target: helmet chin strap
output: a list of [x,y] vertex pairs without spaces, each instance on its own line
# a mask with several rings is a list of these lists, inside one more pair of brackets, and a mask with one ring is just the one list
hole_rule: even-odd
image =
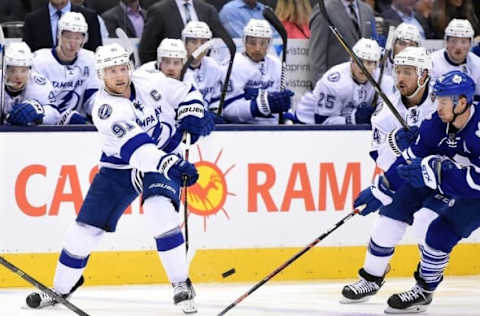
[[417,79],[417,88],[411,95],[407,96],[405,97],[410,100],[416,97],[417,95],[420,91],[422,89],[427,85],[430,80],[430,76],[427,76],[423,84],[420,83],[421,79],[421,77]]
[[463,111],[459,113],[455,113],[455,109],[457,106],[459,101],[459,97],[457,96],[452,96],[453,104],[452,110],[453,118],[450,122],[449,124],[453,124],[458,116],[462,115],[463,114],[468,110],[469,107],[468,103],[465,107]]

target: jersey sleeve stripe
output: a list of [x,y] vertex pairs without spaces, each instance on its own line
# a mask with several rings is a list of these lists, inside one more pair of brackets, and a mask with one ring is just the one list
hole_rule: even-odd
[[145,133],[140,133],[130,139],[121,147],[120,151],[120,155],[123,160],[129,162],[132,155],[138,148],[145,144],[152,143],[150,144],[155,144],[151,137],[150,137]]
[[471,172],[472,172],[472,168],[468,168],[467,174],[466,177],[467,182],[470,187],[471,188],[475,190],[480,191],[480,185],[476,183],[475,182],[472,177]]
[[244,93],[239,95],[225,100],[224,105],[224,109],[229,105],[234,102],[245,97],[245,94]]
[[90,97],[98,91],[98,89],[86,89],[84,93],[83,103],[84,103],[88,101]]

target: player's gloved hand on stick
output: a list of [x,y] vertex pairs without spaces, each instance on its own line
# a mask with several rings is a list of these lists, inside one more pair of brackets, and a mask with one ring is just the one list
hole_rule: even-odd
[[253,117],[270,117],[274,113],[281,113],[285,112],[289,110],[291,106],[291,99],[294,94],[294,92],[288,89],[281,91],[266,91],[262,89],[250,88],[244,89],[245,93],[245,97],[247,100],[251,100],[250,107],[251,112]]
[[213,131],[215,127],[214,114],[210,112],[205,110],[203,106],[199,104],[193,103],[194,104],[184,105],[180,106],[177,111],[177,120],[179,121],[179,125],[177,129],[181,132],[186,131],[191,135],[191,142],[192,144],[196,142],[200,136],[207,136]]
[[388,134],[387,138],[388,144],[392,147],[393,151],[399,155],[406,149],[415,141],[417,137],[420,129],[416,126],[410,126],[408,130],[403,128],[396,129]]
[[186,185],[190,186],[196,183],[199,176],[196,167],[192,164],[175,154],[167,154],[161,158],[157,168],[166,178],[174,181],[183,186],[184,177],[186,177]]
[[397,167],[398,174],[407,182],[416,188],[418,188],[426,186],[434,190],[441,188],[441,178],[442,173],[457,167],[452,160],[436,155],[432,155],[424,158],[416,158],[412,160],[410,164],[401,165]]
[[382,206],[387,205],[391,203],[394,192],[389,189],[385,177],[382,175],[377,175],[374,180],[372,184],[369,188],[362,190],[354,202],[354,208],[359,208],[364,205],[365,205],[364,209],[359,214],[364,216],[376,211]]
[[42,124],[44,115],[45,114],[43,106],[35,100],[27,100],[22,103],[17,104],[13,105],[12,109],[9,113],[7,117],[7,122],[12,125],[22,126],[37,125]]
[[75,125],[86,124],[88,123],[88,119],[76,111],[74,110],[67,110],[62,114],[59,122],[58,125]]

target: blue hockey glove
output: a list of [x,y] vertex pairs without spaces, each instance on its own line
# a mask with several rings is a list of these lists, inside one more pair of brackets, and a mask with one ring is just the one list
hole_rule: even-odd
[[354,202],[354,208],[359,208],[364,205],[364,207],[359,214],[364,216],[376,211],[382,206],[387,205],[391,203],[393,199],[394,192],[388,188],[387,179],[382,175],[377,175],[374,180],[373,184],[368,188],[361,191],[359,195]]
[[294,94],[294,92],[288,89],[281,91],[276,91],[268,92],[262,89],[245,88],[245,97],[247,100],[251,100],[250,107],[251,112],[253,117],[271,117],[271,113],[281,113],[285,112],[289,110],[291,106],[291,98]]
[[436,155],[432,155],[424,158],[416,158],[412,160],[410,164],[402,165],[397,167],[398,174],[407,182],[416,188],[418,188],[426,186],[434,190],[438,189],[442,192],[441,187],[441,176],[442,172],[457,167],[452,160]]
[[58,125],[73,125],[86,124],[88,123],[88,119],[77,112],[78,111],[72,110],[67,110],[62,114],[59,122]]
[[193,103],[194,104],[184,105],[179,107],[177,111],[177,120],[179,121],[179,125],[178,130],[183,131],[187,131],[191,135],[193,144],[201,136],[207,136],[214,130],[215,124],[213,117],[213,113],[205,110],[203,106],[199,104]]
[[9,113],[7,117],[7,122],[12,125],[22,126],[37,125],[42,124],[44,115],[45,114],[43,106],[35,100],[27,100],[22,103],[13,105],[12,109]]
[[389,145],[393,151],[397,156],[400,156],[402,152],[406,149],[415,141],[417,137],[420,129],[416,126],[411,126],[408,130],[404,128],[400,128],[388,133],[387,137],[387,141]]
[[183,186],[184,177],[186,177],[186,185],[190,186],[196,183],[198,179],[199,175],[195,166],[187,161],[184,160],[175,154],[167,154],[161,158],[157,168],[166,178],[174,181]]
[[364,102],[358,106],[354,111],[355,124],[370,124],[370,121],[371,117],[375,110],[375,107],[370,106],[368,103]]

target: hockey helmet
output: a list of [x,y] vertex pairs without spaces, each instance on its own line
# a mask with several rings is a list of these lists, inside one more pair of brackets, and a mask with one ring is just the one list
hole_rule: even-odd
[[5,65],[10,66],[32,67],[33,62],[33,55],[29,46],[24,42],[12,42],[6,47],[5,54]]
[[353,47],[353,51],[357,56],[358,57],[365,60],[378,62],[380,60],[381,50],[378,44],[375,40],[363,38],[361,38]]
[[468,104],[472,104],[475,91],[475,83],[471,77],[464,73],[458,70],[454,70],[447,73],[439,77],[436,81],[433,88],[435,96],[450,96],[454,98],[454,103],[456,104],[459,96],[465,96]]
[[474,36],[474,32],[473,28],[471,24],[468,20],[464,19],[452,19],[447,26],[445,30],[445,40],[449,37],[468,38],[469,37],[472,41]]
[[182,32],[182,40],[184,41],[188,38],[197,38],[206,39],[208,40],[212,38],[212,33],[209,27],[205,22],[197,21],[190,21],[184,28]]
[[420,45],[421,39],[419,29],[415,26],[411,24],[404,23],[400,23],[402,24],[398,25],[394,32],[393,37],[394,44],[396,40],[409,40],[416,43],[418,45]]
[[394,59],[394,67],[401,66],[411,66],[416,67],[418,77],[420,78],[426,69],[430,75],[433,66],[431,58],[424,47],[407,47],[397,54]]
[[269,23],[265,20],[251,18],[247,24],[244,28],[243,33],[244,42],[247,36],[254,37],[266,38],[271,39],[272,37],[272,30]]
[[81,13],[75,12],[67,12],[62,16],[58,22],[58,36],[59,40],[63,31],[67,31],[74,32],[83,33],[85,37],[83,43],[86,43],[88,40],[88,25],[84,17]]
[[185,59],[187,55],[187,53],[184,44],[181,40],[177,39],[174,39],[164,38],[160,44],[157,49],[157,59],[160,63],[162,57],[174,58],[178,58]]
[[96,51],[95,56],[97,75],[100,79],[103,79],[104,69],[110,67],[120,65],[128,65],[130,72],[132,68],[133,68],[130,61],[129,54],[122,46],[117,43],[113,43],[111,44],[98,47]]

